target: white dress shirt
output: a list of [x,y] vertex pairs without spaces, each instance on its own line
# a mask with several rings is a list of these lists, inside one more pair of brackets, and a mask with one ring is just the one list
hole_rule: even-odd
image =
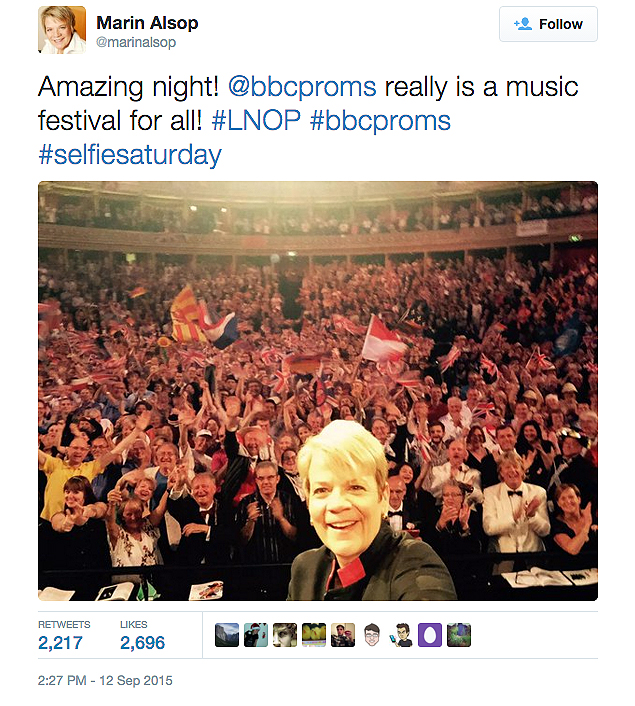
[[[84,54],[86,50],[86,43],[79,35],[76,31],[75,31],[68,45],[62,52],[62,54]],[[57,50],[47,38],[41,52],[43,54],[57,54]]]
[[424,481],[423,488],[432,494],[436,498],[437,505],[442,504],[443,486],[449,479],[453,478],[459,482],[473,486],[473,492],[466,496],[468,503],[473,504],[483,503],[483,493],[481,489],[481,476],[480,471],[470,468],[466,464],[462,464],[453,477],[452,472],[451,463],[449,461],[442,465],[433,467]]

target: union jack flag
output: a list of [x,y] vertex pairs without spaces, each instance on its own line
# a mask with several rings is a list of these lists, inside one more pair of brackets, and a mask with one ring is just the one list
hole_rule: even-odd
[[499,372],[497,365],[482,352],[480,359],[481,365],[492,378],[498,378]]
[[472,413],[472,418],[475,419],[486,418],[487,414],[495,409],[495,405],[490,402],[480,402],[476,404],[476,405]]
[[446,372],[449,368],[453,366],[456,361],[460,358],[461,354],[461,349],[454,345],[452,347],[446,356],[442,356],[438,361],[440,368],[441,373]]
[[554,365],[548,359],[546,355],[540,352],[539,348],[535,348],[527,363],[526,368],[528,368],[533,361],[533,364],[537,370],[546,370],[553,369]]
[[[431,460],[433,451],[429,443],[429,438],[425,437],[419,431],[412,440],[406,442],[406,446],[407,452],[416,453],[418,451],[424,463],[429,463]],[[407,453],[408,458],[411,453]]]
[[288,378],[290,377],[290,373],[286,371],[278,371],[274,373],[277,380],[274,384],[272,388],[272,392],[277,395],[282,393],[285,388],[287,384]]
[[210,361],[203,351],[199,350],[195,350],[181,349],[179,352],[182,362],[187,366],[197,365],[204,368]]

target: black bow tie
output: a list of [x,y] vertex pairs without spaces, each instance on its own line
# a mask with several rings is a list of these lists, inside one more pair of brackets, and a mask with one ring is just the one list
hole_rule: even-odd
[[519,495],[517,496],[522,496],[522,491],[516,490],[517,491],[509,490],[508,491],[507,490],[508,496]]
[[403,511],[399,510],[401,511],[388,511],[388,517],[397,516],[403,516]]

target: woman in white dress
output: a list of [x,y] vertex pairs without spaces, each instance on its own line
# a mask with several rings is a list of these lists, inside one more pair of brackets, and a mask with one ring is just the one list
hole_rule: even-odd
[[[163,563],[157,546],[160,532],[155,520],[151,520],[149,515],[144,518],[144,503],[139,499],[134,497],[124,501],[117,507],[117,503],[110,497],[114,491],[109,494],[109,503],[107,517],[107,525],[111,551],[112,567],[149,566]],[[116,515],[119,515],[120,524],[117,523]]]

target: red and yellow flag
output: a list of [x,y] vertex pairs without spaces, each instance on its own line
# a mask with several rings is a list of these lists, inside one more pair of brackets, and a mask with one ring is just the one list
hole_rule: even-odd
[[205,343],[208,341],[198,323],[199,309],[195,296],[189,284],[179,293],[173,302],[170,310],[173,326],[172,337],[176,340],[183,343],[195,341]]

